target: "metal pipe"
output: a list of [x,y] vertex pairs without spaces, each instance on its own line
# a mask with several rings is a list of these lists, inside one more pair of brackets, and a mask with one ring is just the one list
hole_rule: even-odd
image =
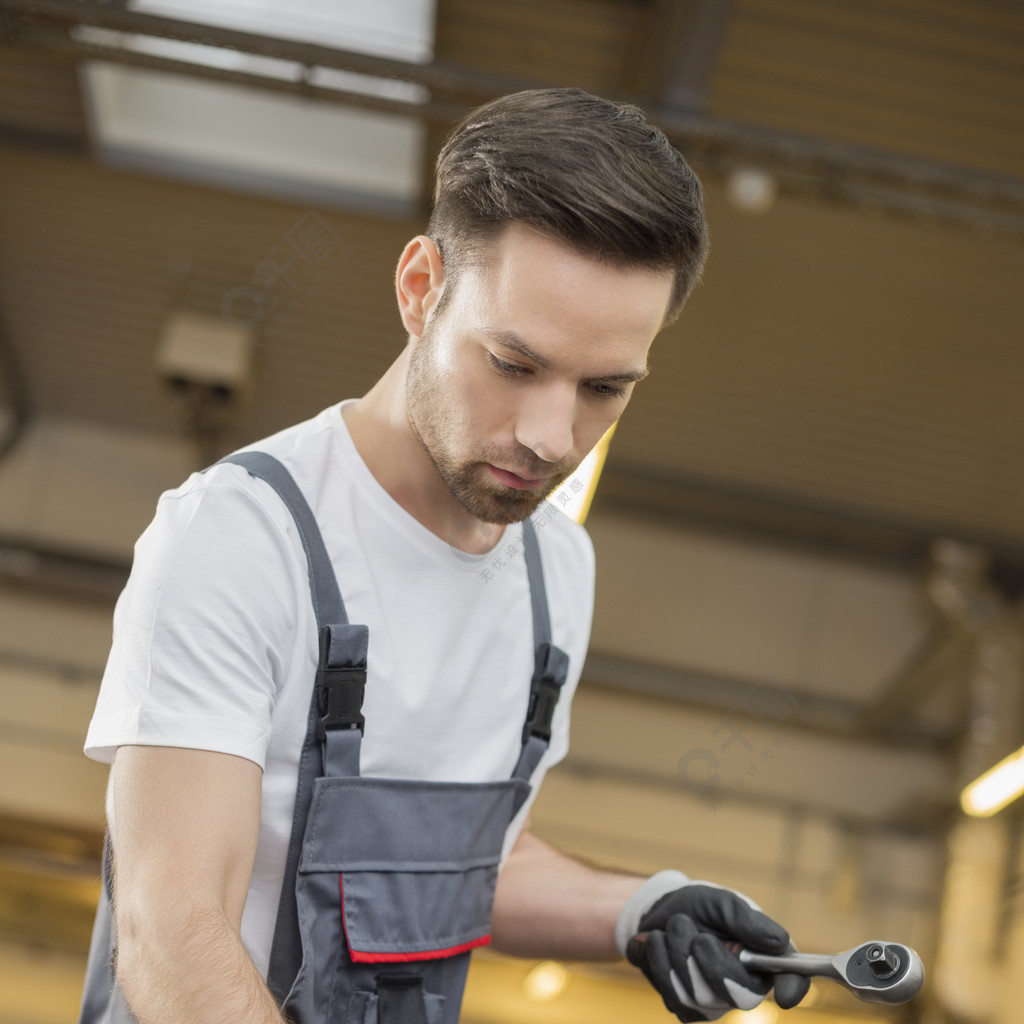
[[0,537],[0,582],[7,581],[17,584],[48,588],[93,598],[115,599],[126,583],[130,566],[113,560],[101,558]]
[[[420,64],[304,42],[275,38],[231,28],[144,13],[87,0],[69,3],[58,0],[4,0],[0,7],[14,17],[8,27],[9,42],[17,44],[25,26],[33,21],[50,21],[64,26],[89,25],[122,31],[237,50],[242,52],[292,61],[308,67],[320,67],[351,71],[373,76],[421,84],[434,91],[467,99],[472,103],[482,102],[506,92],[527,87],[530,83],[508,77],[482,74],[436,63]],[[272,89],[277,81],[269,78],[264,83]]]

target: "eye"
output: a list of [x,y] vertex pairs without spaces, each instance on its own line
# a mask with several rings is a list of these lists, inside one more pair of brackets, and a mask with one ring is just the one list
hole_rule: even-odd
[[492,353],[488,351],[487,356],[492,366],[500,373],[505,376],[514,377],[520,377],[525,375],[529,372],[528,368],[517,364],[510,363],[500,359]]
[[627,393],[627,386],[604,383],[599,381],[589,383],[588,386],[593,394],[601,398],[616,399],[620,399],[625,397]]

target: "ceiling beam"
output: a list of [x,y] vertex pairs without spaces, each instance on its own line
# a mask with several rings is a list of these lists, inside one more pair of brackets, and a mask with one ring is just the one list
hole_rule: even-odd
[[674,3],[669,0],[661,0],[661,5],[679,12],[675,18],[676,30],[670,38],[673,45],[671,57],[659,97],[661,104],[668,108],[702,114],[706,110],[709,87],[728,22],[733,12],[734,0],[691,0],[687,3]]
[[[0,26],[11,45],[35,41],[57,45],[57,37],[43,35],[40,30],[58,28],[63,33],[75,26],[89,26],[223,48],[295,62],[309,68],[316,67],[346,70],[378,77],[418,83],[439,94],[458,96],[472,105],[530,84],[507,77],[483,74],[437,63],[420,64],[310,43],[283,39],[221,26],[138,12],[92,0],[1,0],[0,9],[6,16]],[[280,83],[280,79],[262,79],[269,89]],[[199,65],[187,64],[189,68],[199,71]]]
[[983,548],[991,558],[989,580],[1005,596],[1014,597],[1024,592],[1024,548],[1019,541],[942,521],[927,522],[915,521],[890,513],[755,488],[742,483],[683,474],[668,474],[657,469],[615,459],[612,453],[605,467],[594,499],[594,510],[611,512],[749,536],[763,541],[868,560],[876,564],[918,571],[929,562],[932,546],[937,539],[949,538]]
[[18,585],[54,591],[96,599],[115,600],[127,581],[130,565],[121,561],[47,545],[21,538],[0,536],[0,583]]
[[656,665],[592,650],[588,652],[582,678],[588,686],[596,685],[687,705],[707,711],[730,713],[742,709],[753,699],[772,699],[786,715],[780,724],[827,738],[882,749],[906,750],[946,758],[954,748],[957,737],[951,730],[915,718],[908,713],[880,722],[871,717],[872,706],[868,703],[793,688],[772,681],[741,679],[707,671],[698,671],[678,666]]
[[[788,798],[757,791],[729,790],[728,803],[753,808],[761,812],[771,810],[786,818],[800,820],[807,818],[825,820],[847,834],[860,836],[889,835],[917,838],[926,837],[941,837],[948,829],[956,810],[954,800],[947,805],[919,802],[894,814],[871,817],[839,810],[831,800],[813,801]],[[635,787],[639,790],[651,790],[707,797],[707,787],[636,767],[617,765],[576,756],[571,752],[553,770],[562,775],[574,776],[583,780]]]

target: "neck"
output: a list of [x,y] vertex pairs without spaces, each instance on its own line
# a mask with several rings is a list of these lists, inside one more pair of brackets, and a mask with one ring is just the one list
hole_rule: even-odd
[[451,545],[469,553],[483,553],[492,549],[504,533],[504,526],[483,522],[470,515],[454,498],[409,422],[405,399],[409,350],[408,346],[366,395],[344,409],[344,419],[357,451],[376,480],[398,504],[430,531]]

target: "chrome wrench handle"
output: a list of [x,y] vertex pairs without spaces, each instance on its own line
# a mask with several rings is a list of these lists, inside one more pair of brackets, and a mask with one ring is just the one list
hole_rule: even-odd
[[836,969],[831,956],[813,954],[795,953],[784,955],[771,955],[759,953],[744,948],[739,954],[739,959],[743,964],[756,970],[774,973],[788,973],[806,976],[821,976],[835,978],[841,980],[841,976]]

